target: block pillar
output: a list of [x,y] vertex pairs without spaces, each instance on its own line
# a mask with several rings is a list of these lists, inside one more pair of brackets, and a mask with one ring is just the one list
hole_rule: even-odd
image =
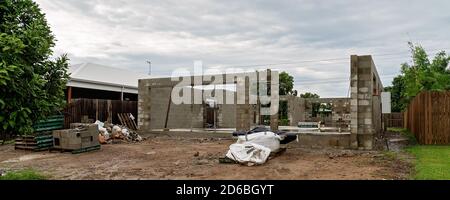
[[235,96],[236,106],[236,130],[246,131],[250,130],[251,126],[251,121],[253,117],[250,112],[251,108],[249,102],[249,78],[245,76],[239,76],[236,85],[237,83],[237,92]]
[[272,131],[278,131],[279,121],[279,73],[276,71],[272,72],[271,70],[268,70],[268,79],[270,82],[270,90],[271,88],[270,94],[271,104],[270,111],[274,114],[270,116],[270,126]]
[[352,115],[351,124],[351,148],[365,149],[368,150],[373,148],[373,143],[375,130],[373,124],[374,123],[373,116],[373,90],[374,64],[371,56],[351,56],[351,111]]
[[357,135],[358,133],[358,56],[356,55],[352,55],[351,58],[351,78],[350,82],[351,90],[351,122],[350,129],[351,127],[350,143],[350,147],[353,149],[357,149],[358,147]]

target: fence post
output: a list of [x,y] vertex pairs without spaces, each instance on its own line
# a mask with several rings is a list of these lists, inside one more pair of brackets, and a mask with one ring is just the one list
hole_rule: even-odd
[[95,102],[96,102],[95,106],[96,104],[96,120],[98,120],[98,100],[97,98]]
[[107,100],[107,114],[108,118],[107,116],[107,121],[108,123],[112,123],[112,107],[111,100]]

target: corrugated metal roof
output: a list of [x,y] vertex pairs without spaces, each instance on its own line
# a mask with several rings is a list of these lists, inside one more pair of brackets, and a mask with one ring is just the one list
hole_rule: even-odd
[[81,64],[71,65],[67,71],[71,74],[70,79],[66,86],[100,90],[120,92],[131,93],[138,94],[138,79],[149,78],[150,76],[146,74],[142,74],[125,69],[118,68],[105,66],[91,63],[85,63]]
[[84,64],[71,65],[67,71],[72,74],[70,75],[71,81],[83,81],[108,85],[113,86],[123,86],[131,88],[138,88],[138,80],[144,78],[149,78],[148,74],[142,74],[125,69],[118,68],[106,66],[90,63],[82,63]]

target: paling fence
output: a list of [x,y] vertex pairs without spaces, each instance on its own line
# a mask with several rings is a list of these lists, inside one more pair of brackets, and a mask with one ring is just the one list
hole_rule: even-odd
[[403,128],[404,126],[403,117],[404,119],[404,114],[400,112],[395,112],[397,113],[383,114],[383,118],[384,124],[386,128]]
[[112,121],[113,124],[120,124],[120,122],[117,113],[130,113],[136,118],[135,120],[137,123],[137,101],[127,101],[113,100],[91,99],[77,99],[72,102],[65,107],[64,112],[64,127],[69,128],[71,123],[80,123],[86,118],[90,119],[97,120],[104,122],[108,120]]
[[450,92],[432,92],[428,91],[426,92],[422,92],[413,99],[404,114],[404,127],[414,134],[419,144],[449,144],[450,140]]

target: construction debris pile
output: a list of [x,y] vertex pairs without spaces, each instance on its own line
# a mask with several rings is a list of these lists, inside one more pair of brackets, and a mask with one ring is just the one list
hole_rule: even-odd
[[143,138],[135,131],[125,126],[121,125],[116,125],[108,123],[104,123],[99,121],[94,122],[98,125],[99,137],[99,142],[102,144],[111,144],[114,139],[125,140],[129,142],[139,142],[143,140]]

